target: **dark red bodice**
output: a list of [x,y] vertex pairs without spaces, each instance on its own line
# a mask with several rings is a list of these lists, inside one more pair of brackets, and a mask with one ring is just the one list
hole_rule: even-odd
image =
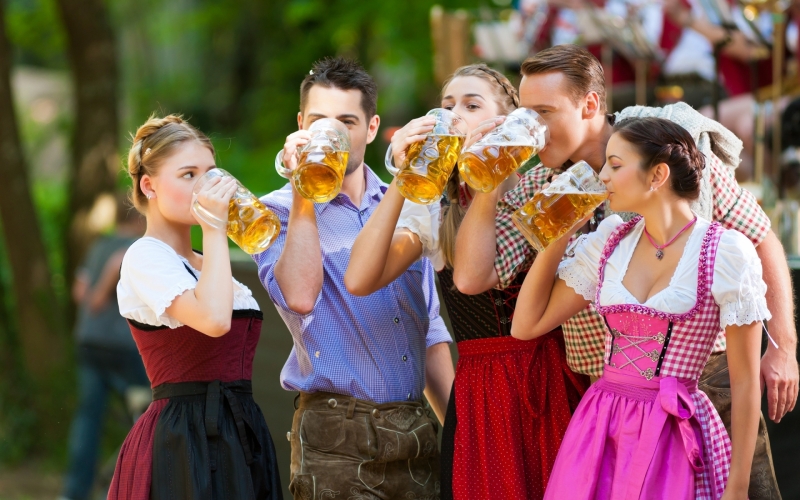
[[165,383],[173,383],[193,381],[213,381],[230,382],[238,380],[252,380],[252,364],[259,339],[263,314],[255,310],[235,310],[233,314],[230,332],[220,337],[211,337],[187,326],[171,329],[165,326],[155,327],[128,320],[130,327],[153,388]]

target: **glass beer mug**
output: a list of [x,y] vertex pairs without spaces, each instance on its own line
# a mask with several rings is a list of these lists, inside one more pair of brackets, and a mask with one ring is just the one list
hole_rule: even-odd
[[308,130],[311,135],[310,142],[298,149],[298,166],[294,171],[285,168],[282,162],[282,151],[278,153],[275,164],[277,172],[285,178],[294,180],[294,186],[303,197],[316,203],[328,202],[337,196],[340,192],[349,157],[350,142],[348,129],[341,121],[329,118],[323,118],[312,123]]
[[584,161],[580,161],[561,174],[545,189],[539,192],[512,215],[512,221],[538,253],[544,251],[549,244],[559,239],[595,210],[608,196],[606,188],[593,169]]
[[400,192],[406,199],[419,204],[430,204],[438,201],[441,197],[448,179],[457,162],[462,147],[466,139],[465,122],[458,114],[445,109],[437,108],[430,111],[425,115],[435,117],[436,121],[433,130],[428,133],[425,140],[410,145],[406,154],[405,164],[399,168],[391,168],[392,156],[391,145],[387,151],[386,164],[390,172],[398,178],[396,184]]
[[227,236],[245,252],[252,255],[265,251],[276,239],[280,231],[281,225],[277,216],[236,179],[237,189],[230,201],[227,221],[218,218],[201,205],[196,197],[203,185],[210,180],[216,177],[233,177],[230,173],[220,168],[213,168],[197,180],[193,189],[194,198],[192,208],[195,215],[213,227],[220,228],[227,226]]
[[542,149],[549,138],[549,132],[542,118],[534,111],[524,108],[519,108],[508,115],[504,122],[487,134],[461,154],[458,165],[461,176],[468,185],[478,191],[487,193],[492,191],[523,164]]

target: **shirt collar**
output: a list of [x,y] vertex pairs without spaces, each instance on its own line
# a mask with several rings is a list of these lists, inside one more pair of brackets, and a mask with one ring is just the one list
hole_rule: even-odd
[[[363,169],[366,184],[364,197],[362,200],[362,206],[367,198],[371,198],[379,202],[389,186],[385,183],[364,163]],[[328,202],[315,204],[315,211],[317,216],[321,215],[330,204],[342,204],[347,195],[339,193],[333,200]]]

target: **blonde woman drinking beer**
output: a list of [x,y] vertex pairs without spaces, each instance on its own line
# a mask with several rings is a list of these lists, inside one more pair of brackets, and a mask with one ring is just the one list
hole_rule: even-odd
[[[520,342],[510,336],[516,294],[511,290],[493,290],[471,297],[455,290],[452,275],[456,232],[474,193],[460,180],[457,168],[448,180],[440,225],[438,204],[430,212],[425,207],[405,202],[393,182],[379,206],[362,230],[352,249],[351,262],[344,279],[349,291],[357,295],[367,295],[389,284],[410,265],[423,256],[430,258],[436,267],[460,354],[455,381],[445,419],[442,446],[442,498],[470,499],[477,498],[541,499],[557,451],[571,414],[585,388],[585,379],[576,377],[567,367],[562,336],[558,331],[532,343]],[[441,107],[452,110],[464,119],[475,137],[503,120],[492,118],[512,112],[518,105],[517,93],[504,75],[482,64],[460,67],[444,85]],[[433,119],[424,117],[413,120],[394,135],[392,142],[395,166],[401,166],[407,146],[424,139],[433,126]],[[516,184],[517,176],[512,174],[502,188],[507,189]]]
[[[213,144],[205,135],[175,115],[150,119],[136,131],[128,159],[128,172],[132,179],[132,196],[135,207],[147,217],[146,235],[132,244],[123,258],[117,295],[121,315],[127,318],[153,389],[153,403],[137,422],[122,445],[108,498],[112,500],[233,499],[282,499],[282,495],[273,443],[261,411],[252,398],[251,379],[252,363],[260,333],[262,314],[249,289],[232,278],[225,224],[219,229],[194,216],[192,210],[194,182],[216,166]],[[235,179],[215,177],[204,184],[195,198],[216,219],[228,220],[229,201],[237,190]],[[199,222],[203,232],[203,255],[191,249],[190,228]]]

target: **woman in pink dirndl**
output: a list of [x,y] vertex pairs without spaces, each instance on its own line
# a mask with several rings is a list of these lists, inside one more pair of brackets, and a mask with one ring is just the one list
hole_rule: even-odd
[[[551,330],[593,301],[607,324],[604,374],[586,393],[570,422],[546,490],[545,499],[746,499],[760,407],[759,366],[761,322],[769,318],[759,260],[751,242],[744,235],[696,217],[690,204],[697,199],[705,160],[686,130],[666,120],[649,118],[621,121],[608,143],[606,163],[599,176],[608,189],[611,210],[643,214],[625,222],[617,214],[604,220],[595,232],[580,238],[562,262],[569,235],[558,240],[537,257],[522,287],[511,334],[519,338],[534,338]],[[696,384],[716,342],[726,342],[730,362],[733,422],[730,440],[713,405]]]

